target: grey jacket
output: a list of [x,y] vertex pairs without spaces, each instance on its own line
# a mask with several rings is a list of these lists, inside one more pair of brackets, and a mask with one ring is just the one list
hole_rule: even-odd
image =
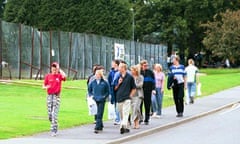
[[134,78],[136,86],[136,92],[134,96],[135,97],[145,98],[144,97],[143,89],[142,86],[143,88],[144,77],[141,75],[137,76],[139,77]]

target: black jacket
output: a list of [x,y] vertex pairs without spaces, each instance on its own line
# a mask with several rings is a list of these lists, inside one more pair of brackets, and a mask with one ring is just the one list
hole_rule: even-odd
[[144,78],[143,89],[145,91],[151,91],[155,89],[155,78],[154,73],[150,70],[148,69],[144,71],[142,70],[141,69],[141,74]]

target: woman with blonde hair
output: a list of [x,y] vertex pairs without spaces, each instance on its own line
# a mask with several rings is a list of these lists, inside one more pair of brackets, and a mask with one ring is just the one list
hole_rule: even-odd
[[160,118],[160,117],[162,114],[162,105],[163,97],[164,87],[165,75],[162,70],[162,65],[160,64],[155,64],[154,67],[155,84],[155,93],[152,94],[152,103],[153,113],[152,117]]
[[198,71],[198,69],[194,64],[194,63],[193,59],[189,59],[188,61],[188,65],[185,70],[187,74],[187,91],[186,104],[190,104],[188,103],[193,104],[194,102],[194,97],[196,93],[196,83],[199,82],[198,75],[197,76]]
[[140,106],[143,100],[144,95],[143,92],[143,87],[142,89],[143,83],[143,79],[144,79],[143,77],[140,73],[140,67],[137,65],[131,67],[131,73],[135,81],[136,87],[136,92],[134,96],[133,95],[131,103],[132,109],[132,113],[131,117],[133,122],[134,122],[134,127],[132,128],[137,129],[139,128],[139,121],[141,117]]
[[98,133],[103,130],[103,120],[102,122],[104,112],[104,108],[106,99],[109,95],[110,91],[110,88],[108,82],[104,79],[103,70],[96,70],[95,75],[95,79],[89,84],[88,89],[89,96],[94,97],[92,98],[96,101],[97,107],[96,124],[94,131],[94,133]]

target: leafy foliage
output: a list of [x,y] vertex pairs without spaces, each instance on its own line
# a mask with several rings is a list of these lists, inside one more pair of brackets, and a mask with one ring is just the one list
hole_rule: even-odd
[[5,0],[1,0],[0,3],[0,18],[4,17],[3,16],[4,9],[5,5]]
[[9,0],[5,11],[4,20],[11,22],[20,23],[36,27],[40,29],[45,31],[50,30],[59,30],[76,32],[87,33],[91,33],[109,36],[113,37],[126,38],[124,39],[130,38],[131,34],[131,13],[128,7],[124,4],[127,2],[118,2],[118,0],[83,0],[79,1],[75,0],[51,0],[53,1],[45,0],[25,0],[21,1],[13,0]]
[[235,7],[230,2],[223,0],[216,1],[206,0],[182,0],[178,1],[174,0],[155,0],[147,3],[147,4],[143,1],[139,1],[136,4],[137,13],[136,14],[136,28],[137,36],[136,36],[139,40],[154,43],[154,42],[158,43],[161,42],[168,43],[168,47],[174,44],[180,49],[180,53],[184,53],[184,49],[189,49],[189,54],[194,54],[202,48],[201,42],[204,36],[203,33],[204,29],[198,25],[202,22],[205,22],[212,19],[212,16],[228,7]]
[[[169,47],[170,54],[174,44],[181,54],[185,53],[189,55],[193,55],[197,52],[204,49],[204,45],[202,45],[202,41],[205,35],[204,34],[205,28],[200,26],[200,23],[205,23],[213,20],[213,16],[222,12],[224,12],[228,9],[233,10],[238,10],[240,7],[240,0],[219,0],[215,1],[211,0],[120,0],[55,0],[8,0],[4,12],[3,19],[10,22],[20,23],[36,27],[42,30],[56,30],[76,32],[87,33],[91,33],[113,37],[126,39],[130,39],[134,30],[134,36],[135,40],[151,43],[166,43]],[[133,11],[129,11],[132,7]]]
[[216,56],[224,59],[229,58],[232,63],[233,63],[238,59],[240,52],[240,46],[239,48],[240,42],[240,10],[236,11],[232,11],[228,10],[224,13],[220,13],[219,15],[215,15],[214,17],[214,21],[212,22],[208,21],[207,23],[201,25],[207,28],[206,32],[206,36],[203,41],[204,44],[207,49],[211,51],[213,56]]

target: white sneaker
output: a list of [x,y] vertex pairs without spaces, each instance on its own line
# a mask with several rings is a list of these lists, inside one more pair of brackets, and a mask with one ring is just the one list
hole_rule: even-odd
[[155,118],[161,118],[161,116],[160,115],[156,115]]
[[158,115],[154,112],[152,116],[152,118],[154,118]]
[[120,122],[116,122],[115,120],[114,125],[120,125]]
[[55,132],[51,132],[51,136],[54,137],[58,136],[57,135],[57,133]]

